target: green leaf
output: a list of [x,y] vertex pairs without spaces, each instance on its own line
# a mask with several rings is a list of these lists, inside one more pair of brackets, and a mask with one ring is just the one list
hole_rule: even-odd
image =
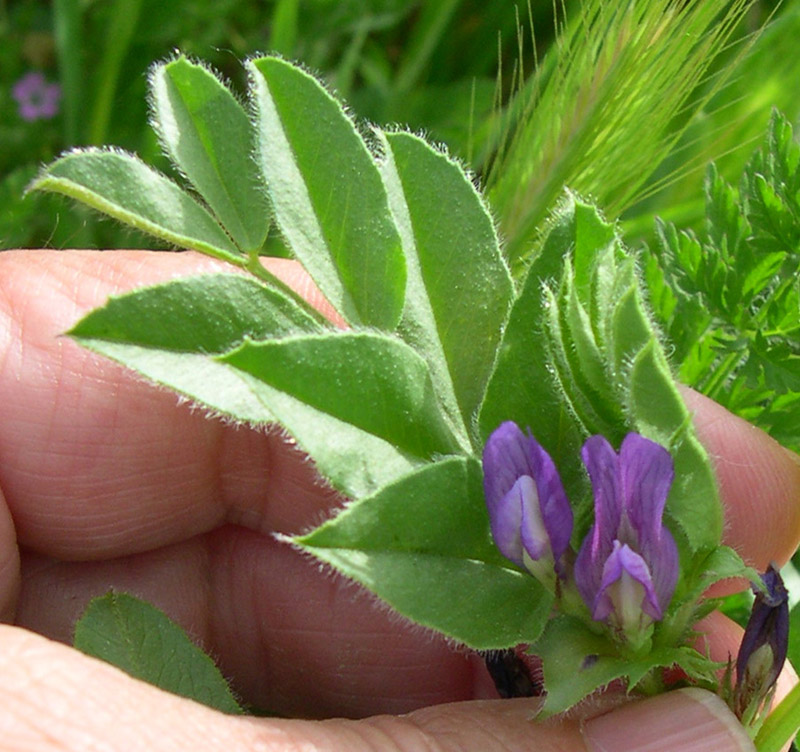
[[417,137],[407,133],[385,133],[386,157],[382,167],[393,213],[401,232],[408,269],[406,306],[398,332],[427,359],[439,393],[450,414],[458,410],[465,425],[471,429],[474,415],[483,397],[513,293],[511,278],[501,254],[493,222],[479,194],[458,164]]
[[542,659],[545,686],[547,694],[541,715],[545,717],[566,711],[595,691],[618,679],[626,679],[629,691],[655,669],[680,666],[694,681],[716,686],[715,671],[719,666],[690,648],[656,648],[644,655],[621,657],[616,647],[604,636],[591,631],[583,621],[569,616],[560,616],[549,622],[542,636],[530,650]]
[[406,273],[399,235],[391,216],[379,171],[366,145],[339,103],[311,76],[280,58],[264,57],[247,62],[258,126],[257,162],[264,175],[278,226],[288,245],[335,308],[353,325],[361,324],[391,331],[400,319],[404,301]]
[[240,344],[245,338],[260,339],[302,331],[309,332],[321,330],[316,320],[281,292],[245,276],[216,274],[176,280],[112,298],[102,307],[91,312],[74,326],[69,334],[84,346],[124,364],[157,383],[168,386],[218,412],[238,420],[253,423],[265,423],[275,419],[253,393],[239,372],[214,360],[213,355],[227,351]]
[[136,678],[150,683],[164,690],[193,700],[229,714],[239,714],[243,712],[233,695],[226,681],[209,656],[193,643],[182,629],[157,608],[128,594],[111,592],[106,595],[92,600],[75,627],[74,646],[85,653],[108,662]]
[[[259,340],[301,333],[320,333],[320,327],[316,320],[279,291],[239,275],[214,275],[168,283],[117,297],[79,322],[70,333],[84,346],[128,366],[154,382],[169,387],[217,413],[255,426],[280,421],[314,459],[319,469],[341,491],[357,499],[408,473],[421,461],[386,440],[325,413],[231,365],[218,360],[216,356],[240,345],[246,339]],[[427,426],[422,437],[408,440],[445,449],[449,438],[440,422],[433,421],[433,435]],[[168,313],[174,328],[163,326],[162,306]],[[409,350],[416,368],[421,360]],[[419,420],[429,406],[425,405],[417,415]],[[327,383],[328,373],[320,383]]]
[[557,283],[563,273],[565,253],[574,246],[574,240],[581,235],[575,231],[577,201],[570,195],[559,213],[552,222],[541,252],[533,262],[513,306],[498,352],[498,357],[479,416],[479,428],[482,441],[504,421],[513,420],[524,429],[529,427],[556,462],[570,498],[577,499],[585,496],[586,486],[585,474],[576,467],[576,460],[584,434],[568,411],[564,390],[557,380],[554,365],[548,361],[546,327],[547,305],[545,290],[547,283]]
[[685,580],[692,583],[693,587],[691,591],[680,594],[680,600],[689,602],[697,600],[712,585],[723,580],[737,578],[745,578],[750,582],[760,583],[761,579],[758,572],[753,568],[745,564],[740,555],[734,550],[727,546],[720,546],[700,558],[694,566],[695,571],[690,574]]
[[549,614],[553,599],[533,577],[516,569],[500,555],[492,541],[477,460],[459,457],[428,465],[354,504],[310,534],[292,539],[294,543],[362,584],[406,617],[479,650],[502,648],[537,639]]
[[207,203],[239,248],[251,252],[258,251],[264,243],[269,225],[269,208],[257,168],[252,158],[255,136],[254,129],[244,109],[233,95],[209,69],[181,57],[153,69],[150,79],[153,124],[166,151],[175,165],[188,179]]
[[756,736],[755,741],[757,752],[780,752],[796,735],[800,729],[800,685],[795,685],[791,691],[786,695],[777,707],[773,709]]
[[66,195],[137,229],[183,248],[191,248],[239,265],[244,261],[235,245],[209,212],[179,186],[132,155],[119,151],[92,148],[70,152],[43,169],[28,189],[49,191]]
[[220,357],[220,361],[250,374],[270,389],[262,395],[267,404],[273,392],[284,393],[317,410],[391,443],[399,449],[419,458],[429,459],[436,455],[456,452],[459,448],[441,413],[425,361],[411,348],[401,341],[386,336],[364,332],[342,332],[333,334],[288,337],[264,342],[245,342],[241,347]]
[[143,345],[155,349],[183,352],[222,353],[238,345],[246,338],[257,340],[304,331],[322,331],[316,319],[280,291],[246,276],[235,274],[209,274],[172,281],[111,298],[103,306],[92,311],[70,330],[69,334],[79,339],[99,339]]
[[[675,477],[667,502],[666,514],[681,526],[694,552],[716,547],[721,539],[724,517],[715,476],[709,456],[697,438],[691,425],[691,415],[677,389],[662,349],[655,339],[651,339],[633,357],[633,364],[630,370],[627,408],[633,428],[638,432],[670,449],[674,459]],[[626,326],[625,319],[619,319],[619,326]]]

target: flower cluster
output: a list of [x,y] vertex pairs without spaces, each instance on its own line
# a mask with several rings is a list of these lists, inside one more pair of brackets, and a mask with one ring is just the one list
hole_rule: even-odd
[[529,571],[552,590],[574,585],[594,620],[604,622],[626,641],[637,644],[653,622],[661,619],[672,597],[678,579],[679,565],[676,542],[662,521],[665,504],[674,476],[672,457],[664,447],[633,432],[624,438],[618,454],[603,436],[591,436],[582,447],[581,456],[593,486],[595,521],[576,553],[569,547],[573,528],[573,514],[562,483],[551,457],[530,433],[524,434],[514,422],[505,422],[488,439],[483,453],[484,486],[493,537],[500,551],[513,562]]

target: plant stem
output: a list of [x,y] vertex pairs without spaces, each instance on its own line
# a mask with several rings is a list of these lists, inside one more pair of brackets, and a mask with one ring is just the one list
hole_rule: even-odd
[[261,258],[257,252],[253,252],[248,255],[247,260],[241,264],[242,268],[248,271],[256,277],[270,286],[277,289],[299,305],[304,311],[310,315],[321,324],[329,325],[328,320],[296,292],[265,268],[261,262]]

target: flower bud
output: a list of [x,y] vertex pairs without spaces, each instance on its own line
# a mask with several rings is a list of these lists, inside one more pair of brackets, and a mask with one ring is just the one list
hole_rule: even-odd
[[734,711],[746,724],[771,695],[786,658],[788,647],[789,617],[788,594],[778,571],[771,564],[762,576],[763,590],[757,590],[754,603],[736,661],[737,677],[734,689]]
[[557,573],[561,572],[560,559],[568,548],[573,522],[572,511],[553,461],[545,450],[529,433],[525,435],[514,422],[502,423],[490,436],[483,451],[484,487],[493,538],[503,555],[516,564],[527,569],[548,586],[553,587]]

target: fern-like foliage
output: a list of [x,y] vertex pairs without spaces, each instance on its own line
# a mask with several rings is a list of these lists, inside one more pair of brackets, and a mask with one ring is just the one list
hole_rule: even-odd
[[680,232],[673,224],[658,223],[658,247],[647,258],[647,273],[653,304],[674,347],[673,356],[681,379],[766,430],[787,447],[800,448],[800,148],[794,140],[791,124],[777,111],[772,116],[765,142],[745,167],[738,189],[727,183],[711,164],[706,175],[706,225],[701,238],[692,232]]

